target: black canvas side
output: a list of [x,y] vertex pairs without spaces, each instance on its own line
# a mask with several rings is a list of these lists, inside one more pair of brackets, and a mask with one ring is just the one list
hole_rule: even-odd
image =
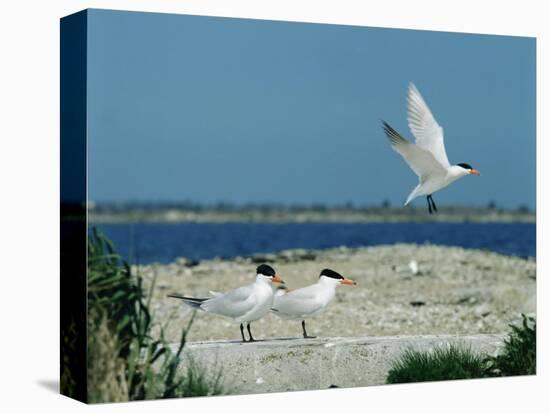
[[86,138],[87,20],[87,11],[82,11],[75,14],[62,18],[60,24],[60,252],[60,352],[60,393],[83,402],[87,401],[86,345],[87,341],[86,331],[87,317],[86,259],[87,253],[86,195],[87,191]]

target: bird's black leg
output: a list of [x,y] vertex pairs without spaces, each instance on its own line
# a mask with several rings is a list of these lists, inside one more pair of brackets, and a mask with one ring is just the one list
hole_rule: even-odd
[[305,339],[310,338],[316,338],[316,336],[309,336],[306,331],[305,324],[305,320],[302,320],[303,336]]
[[246,342],[245,336],[244,333],[244,328],[242,322],[240,325],[240,329],[243,343],[244,342]]
[[430,200],[430,195],[428,195],[427,198],[428,206],[429,210],[429,214],[432,214],[432,208]]
[[436,212],[438,211],[435,203],[433,199],[432,195],[429,196],[432,204],[433,211]]
[[253,338],[250,327],[250,323],[247,324],[247,328],[249,335],[249,342],[252,342],[257,341]]

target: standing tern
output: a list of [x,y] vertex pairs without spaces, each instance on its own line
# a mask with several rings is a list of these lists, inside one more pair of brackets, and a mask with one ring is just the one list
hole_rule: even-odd
[[257,275],[254,283],[234,289],[224,293],[213,293],[214,296],[209,298],[196,298],[188,297],[177,294],[170,294],[169,297],[181,299],[185,303],[193,308],[228,317],[233,319],[240,323],[240,330],[243,342],[246,342],[243,324],[246,324],[249,335],[249,342],[257,341],[252,336],[250,326],[251,322],[258,320],[269,312],[273,304],[274,292],[272,285],[274,283],[285,283],[270,265],[263,264],[258,266],[256,271]]
[[315,336],[309,336],[306,331],[305,324],[305,319],[316,315],[325,309],[335,296],[335,290],[337,286],[341,284],[348,285],[356,285],[356,282],[345,278],[338,273],[330,269],[324,269],[320,274],[318,282],[312,285],[302,288],[294,290],[289,290],[285,294],[283,290],[278,290],[275,296],[272,311],[278,316],[284,319],[302,320],[303,338],[315,338]]
[[400,154],[419,178],[419,183],[406,199],[405,206],[417,197],[427,195],[429,213],[438,211],[432,197],[433,193],[447,186],[456,180],[469,174],[480,176],[480,172],[474,169],[467,163],[461,163],[454,165],[450,165],[445,150],[443,129],[436,121],[418,90],[413,83],[409,83],[408,93],[408,125],[415,138],[414,144],[405,139],[387,123],[383,121],[383,128],[394,150]]

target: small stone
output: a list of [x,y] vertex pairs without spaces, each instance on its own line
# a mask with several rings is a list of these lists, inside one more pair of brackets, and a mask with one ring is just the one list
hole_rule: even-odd
[[181,258],[176,259],[175,263],[177,266],[186,267],[193,267],[199,265],[200,262],[198,260],[190,259],[183,257],[179,257]]
[[254,254],[254,255],[250,257],[251,262],[259,264],[264,263],[271,263],[275,262],[277,258],[275,254]]
[[480,317],[484,317],[488,316],[491,312],[489,306],[486,304],[482,304],[484,305],[477,306],[474,312],[475,312],[476,316]]

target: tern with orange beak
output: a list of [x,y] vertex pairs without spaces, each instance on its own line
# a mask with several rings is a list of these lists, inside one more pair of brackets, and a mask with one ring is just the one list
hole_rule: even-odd
[[274,314],[284,319],[302,320],[303,338],[315,338],[315,336],[309,336],[306,331],[305,324],[305,320],[322,312],[333,299],[338,285],[356,285],[355,281],[345,278],[337,272],[330,269],[324,269],[320,274],[318,282],[312,285],[302,288],[294,290],[290,290],[285,293],[278,293],[275,297],[272,310]]
[[417,197],[426,195],[429,213],[438,211],[432,197],[433,193],[444,188],[456,180],[467,175],[480,175],[479,171],[475,170],[468,163],[461,163],[454,165],[450,164],[445,151],[443,129],[436,121],[420,93],[413,83],[409,83],[408,93],[408,125],[415,138],[414,144],[405,139],[387,123],[383,121],[383,129],[394,150],[400,154],[419,178],[419,183],[406,199],[405,206]]
[[243,325],[246,324],[249,335],[249,342],[255,341],[252,335],[250,327],[251,322],[255,321],[266,315],[270,310],[273,304],[274,294],[273,283],[285,283],[270,265],[262,264],[256,268],[256,279],[254,283],[234,289],[224,293],[215,293],[214,297],[206,298],[196,298],[188,297],[177,294],[170,294],[169,297],[181,299],[185,303],[195,309],[231,318],[240,323],[240,329],[242,341],[246,342]]

